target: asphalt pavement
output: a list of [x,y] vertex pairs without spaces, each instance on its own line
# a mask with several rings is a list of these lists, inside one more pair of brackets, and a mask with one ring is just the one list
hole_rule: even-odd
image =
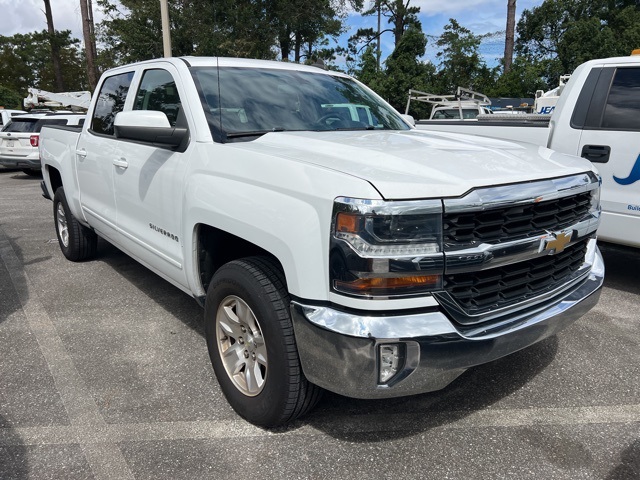
[[442,391],[405,398],[373,401],[355,400],[327,393],[316,409],[286,429],[266,430],[245,423],[226,403],[210,366],[201,324],[202,310],[195,301],[102,240],[99,244],[97,260],[75,264],[64,259],[56,241],[51,202],[42,198],[38,179],[16,170],[0,170],[0,479],[297,479],[636,479],[640,479],[640,250],[602,244],[607,271],[604,290],[597,307],[565,331],[525,350],[486,365],[471,369]]

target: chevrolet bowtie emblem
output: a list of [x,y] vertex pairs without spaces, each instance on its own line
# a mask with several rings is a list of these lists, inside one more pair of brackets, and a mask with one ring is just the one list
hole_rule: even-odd
[[572,232],[567,232],[552,233],[549,237],[544,238],[542,242],[542,247],[541,251],[546,251],[556,253],[561,253],[569,243],[572,237]]

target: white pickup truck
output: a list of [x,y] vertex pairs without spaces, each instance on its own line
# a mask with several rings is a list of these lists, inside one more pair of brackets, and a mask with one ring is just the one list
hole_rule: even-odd
[[417,122],[416,128],[431,131],[450,132],[455,136],[465,133],[511,140],[526,141],[564,153],[582,156],[595,164],[602,178],[602,222],[597,235],[603,240],[640,248],[640,55],[632,56],[589,61],[578,67],[568,81],[549,121],[544,121],[545,116],[530,116],[523,120],[515,116],[507,118],[496,115],[469,122],[453,121],[444,122],[424,121]]
[[[594,307],[600,294],[605,269],[594,239],[599,222],[599,178],[588,161],[532,145],[416,131],[397,112],[362,84],[343,74],[295,64],[234,59],[185,57],[144,62],[108,70],[100,81],[81,131],[68,127],[44,127],[40,139],[45,195],[52,198],[55,227],[62,253],[73,262],[92,258],[98,234],[203,304],[206,338],[213,367],[224,394],[238,413],[255,424],[269,426],[284,424],[312,409],[323,389],[358,398],[384,398],[440,390],[470,367],[503,357],[560,331]],[[366,108],[367,116],[342,115],[347,104]]]

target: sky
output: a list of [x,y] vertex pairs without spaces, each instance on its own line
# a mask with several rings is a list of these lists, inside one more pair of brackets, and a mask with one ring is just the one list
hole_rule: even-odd
[[[421,8],[420,18],[425,34],[439,36],[450,18],[454,18],[462,25],[477,35],[505,30],[507,0],[412,0],[411,4]],[[0,0],[0,35],[9,36],[19,33],[27,33],[46,29],[46,21],[44,13],[44,2],[40,0]],[[50,0],[53,14],[54,25],[57,30],[71,30],[74,37],[82,39],[82,31],[79,0]],[[490,66],[495,66],[497,58],[503,55],[504,48],[503,39],[483,43],[481,52]],[[363,18],[358,14],[351,14],[347,20],[350,30],[343,38],[347,38],[360,27],[376,27],[376,17]],[[525,10],[540,5],[543,0],[517,0],[517,17]],[[393,49],[393,37],[390,32],[383,35],[382,40],[383,59]],[[436,49],[432,42],[427,47],[426,60],[435,61]],[[103,17],[94,0],[94,19],[97,24]]]

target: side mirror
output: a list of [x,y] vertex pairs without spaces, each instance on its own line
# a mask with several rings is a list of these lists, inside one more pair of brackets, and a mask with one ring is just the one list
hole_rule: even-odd
[[406,114],[401,114],[402,119],[411,126],[414,127],[416,126],[415,120],[413,117],[413,116]]
[[167,117],[163,112],[147,110],[137,110],[116,113],[114,122],[115,138],[131,140],[154,145],[161,147],[178,147],[182,145],[188,137],[189,132],[187,128],[179,127],[171,127]]

